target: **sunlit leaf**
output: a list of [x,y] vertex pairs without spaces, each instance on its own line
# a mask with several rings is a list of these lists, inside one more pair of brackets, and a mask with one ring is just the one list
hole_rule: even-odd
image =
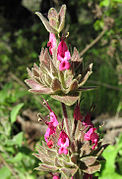
[[11,174],[10,170],[6,167],[2,167],[1,169],[0,167],[0,178],[7,179],[9,179],[11,175]]
[[13,143],[19,146],[23,145],[22,144],[23,138],[23,132],[21,132],[19,133],[13,137]]
[[19,111],[24,105],[25,104],[21,103],[19,104],[13,108],[10,114],[10,119],[11,123],[14,123],[16,120],[17,115]]

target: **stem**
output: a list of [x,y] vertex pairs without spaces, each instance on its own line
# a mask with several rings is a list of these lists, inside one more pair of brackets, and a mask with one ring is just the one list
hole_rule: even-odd
[[80,56],[83,56],[85,54],[83,53],[87,53],[85,52],[91,48],[91,47],[99,41],[104,34],[106,32],[107,28],[104,28],[102,32],[96,37],[97,38],[93,40],[90,44],[85,47],[85,49],[84,49],[80,52]]
[[68,124],[68,118],[67,113],[66,106],[63,102],[62,104],[62,108],[64,117],[64,124],[66,128],[66,132],[69,137],[70,137],[70,132]]

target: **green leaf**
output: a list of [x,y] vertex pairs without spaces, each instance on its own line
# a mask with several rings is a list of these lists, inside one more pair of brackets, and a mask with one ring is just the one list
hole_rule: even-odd
[[122,0],[111,0],[114,2],[122,3]]
[[4,103],[6,99],[10,96],[10,93],[8,92],[11,88],[13,86],[9,83],[7,83],[0,92],[0,103]]
[[115,164],[117,155],[120,150],[121,148],[122,150],[122,143],[119,143],[114,146],[110,145],[105,149],[103,153],[103,157],[106,159],[105,166],[104,170],[102,170],[102,173],[100,177],[98,178],[102,179],[106,179],[104,178],[108,179],[112,179],[117,178],[117,179],[121,178],[121,175],[117,174],[115,168],[116,170],[116,166]]
[[10,179],[11,173],[7,167],[2,167],[0,170],[0,178],[6,179]]
[[100,2],[100,6],[106,6],[104,7],[109,6],[110,1],[108,0],[104,0]]
[[23,139],[23,132],[21,132],[19,133],[13,137],[13,138],[12,142],[17,145],[21,147]]
[[20,151],[15,157],[11,159],[12,158],[7,159],[7,162],[14,163],[20,162],[22,159],[23,157],[24,159],[24,156]]
[[13,108],[10,114],[10,119],[11,123],[14,123],[16,121],[16,117],[19,111],[23,106],[25,104],[21,103],[19,104]]

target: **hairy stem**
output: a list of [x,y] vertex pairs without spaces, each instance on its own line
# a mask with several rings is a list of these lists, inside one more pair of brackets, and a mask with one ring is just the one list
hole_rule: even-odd
[[69,137],[70,137],[70,132],[68,124],[68,118],[67,113],[66,106],[63,102],[62,104],[62,108],[64,117],[64,124],[66,128],[66,132]]

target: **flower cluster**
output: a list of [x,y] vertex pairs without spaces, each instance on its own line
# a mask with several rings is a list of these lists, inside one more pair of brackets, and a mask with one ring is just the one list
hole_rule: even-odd
[[52,56],[52,52],[53,50],[56,46],[56,39],[55,34],[51,33],[50,32],[49,39],[49,40],[47,44],[47,47],[49,47],[49,51]]
[[50,122],[46,122],[46,123],[48,127],[44,136],[45,140],[46,141],[48,146],[51,148],[53,144],[53,142],[49,140],[49,137],[56,132],[56,128],[58,124],[58,122],[56,116],[53,111],[51,112],[50,113]]
[[50,94],[52,98],[64,103],[69,106],[73,105],[80,97],[80,95],[82,91],[86,91],[94,89],[94,87],[91,87],[87,86],[83,87],[83,86],[92,72],[92,64],[93,66],[92,62],[88,67],[84,68],[83,62],[83,58],[80,57],[78,50],[74,47],[73,53],[71,54],[66,43],[67,38],[69,33],[66,34],[68,35],[64,35],[60,33],[62,30],[64,26],[65,16],[66,7],[67,6],[63,5],[59,13],[53,8],[50,9],[48,13],[48,17],[49,21],[40,13],[35,13],[39,16],[49,33],[49,40],[47,44],[48,49],[44,49],[42,48],[39,58],[40,63],[38,67],[35,63],[33,68],[32,69],[28,69],[28,73],[30,78],[25,80],[25,81],[30,88],[30,92],[34,93],[43,94]]
[[91,143],[95,145],[92,146],[92,149],[96,149],[95,148],[98,144],[98,140],[99,138],[97,133],[95,133],[96,128],[94,128],[94,126],[92,122],[91,121],[91,117],[89,113],[86,114],[88,115],[86,115],[84,120],[83,121],[83,116],[82,116],[80,111],[80,107],[77,102],[74,112],[74,118],[75,120],[79,120],[81,121],[83,126],[85,126],[85,128],[83,130],[85,131],[87,128],[87,131],[84,136],[84,140],[86,141],[90,141],[93,142]]
[[[83,58],[80,57],[78,50],[75,47],[72,54],[71,54],[66,43],[66,36],[60,34],[64,26],[66,9],[66,5],[63,5],[58,13],[55,8],[51,8],[48,13],[48,20],[40,13],[36,13],[39,17],[49,33],[49,40],[47,44],[48,49],[42,49],[39,58],[39,67],[35,63],[32,70],[28,69],[28,73],[30,78],[25,81],[31,89],[28,91],[35,93],[42,94],[46,94],[50,95],[54,99],[60,101],[62,105],[63,117],[59,119],[49,105],[45,99],[44,103],[49,112],[49,117],[39,114],[39,116],[45,124],[48,127],[44,136],[45,142],[43,140],[41,146],[37,149],[38,153],[33,154],[41,161],[40,165],[35,169],[45,172],[49,172],[54,179],[65,178],[82,178],[83,175],[84,178],[92,178],[92,174],[100,170],[101,164],[100,166],[99,157],[105,147],[102,143],[96,131],[97,130],[91,121],[91,117],[89,112],[85,117],[81,114],[79,101],[80,101],[81,92],[91,90],[95,87],[83,86],[92,72],[92,63],[86,68],[84,69],[82,64]],[[76,104],[73,115],[70,120],[68,117],[66,105],[70,106],[74,104],[75,102]]]
[[67,147],[69,147],[69,139],[67,134],[63,131],[61,131],[58,141],[58,145],[60,146],[59,150],[59,154],[62,154],[63,153],[67,155],[68,154],[68,150]]
[[[44,136],[44,138],[46,142],[48,147],[51,148],[52,148],[54,143],[52,139],[51,141],[51,137],[56,133],[56,129],[59,124],[57,118],[57,117],[50,107],[46,101],[45,102],[46,105],[50,111],[50,115],[49,113],[50,118],[50,122],[44,121],[45,123],[48,127]],[[64,153],[65,155],[68,154],[68,150],[67,147],[69,147],[69,140],[68,136],[65,132],[64,130],[60,130],[60,132],[58,140],[57,145],[60,146],[58,153],[60,154]]]
[[[67,115],[65,113],[64,115],[64,119],[59,122],[56,115],[52,110],[47,102],[44,99],[44,103],[49,110],[49,117],[50,121],[47,121],[47,117],[44,117],[41,113],[40,115],[43,120],[48,127],[44,136],[46,143],[42,143],[42,145],[38,151],[39,154],[33,154],[43,162],[40,165],[36,170],[49,171],[47,172],[52,171],[52,176],[55,178],[61,178],[58,176],[65,176],[69,178],[73,178],[74,177],[76,173],[83,172],[84,174],[84,178],[92,178],[92,174],[95,172],[100,170],[100,165],[99,160],[97,160],[99,156],[102,152],[104,148],[101,144],[100,140],[97,133],[95,131],[96,129],[93,124],[90,118],[91,118],[90,113],[89,113],[85,116],[82,115],[80,111],[80,105],[77,103],[75,108],[73,117],[72,122],[70,120],[64,121],[64,120]],[[63,109],[63,112],[66,113],[65,109]]]
[[96,149],[95,148],[98,144],[98,138],[99,138],[97,133],[93,132],[97,129],[95,128],[90,128],[87,133],[86,132],[84,138],[86,141],[90,141],[93,142],[91,143],[95,145],[92,146],[92,149]]
[[[71,65],[70,65],[69,61],[71,58],[71,56],[67,46],[64,40],[63,41],[63,37],[58,45],[57,52],[57,61],[58,59],[60,63],[59,65],[59,69],[60,71],[69,70]],[[47,47],[49,47],[49,51],[52,56],[53,49],[57,46],[56,41],[56,39],[55,34],[51,33],[50,32],[49,39],[49,40],[47,44]]]
[[57,54],[57,58],[60,62],[59,69],[60,71],[67,70],[70,68],[70,64],[69,61],[71,57],[70,52],[69,53],[68,48],[64,40],[62,39],[58,46]]
[[98,144],[98,140],[99,138],[97,133],[95,133],[96,127],[95,129],[90,119],[90,114],[88,113],[85,117],[85,119],[82,124],[86,127],[84,128],[89,128],[89,130],[85,133],[84,138],[86,141],[90,141],[93,143],[91,144],[95,144],[92,146],[93,151]]

